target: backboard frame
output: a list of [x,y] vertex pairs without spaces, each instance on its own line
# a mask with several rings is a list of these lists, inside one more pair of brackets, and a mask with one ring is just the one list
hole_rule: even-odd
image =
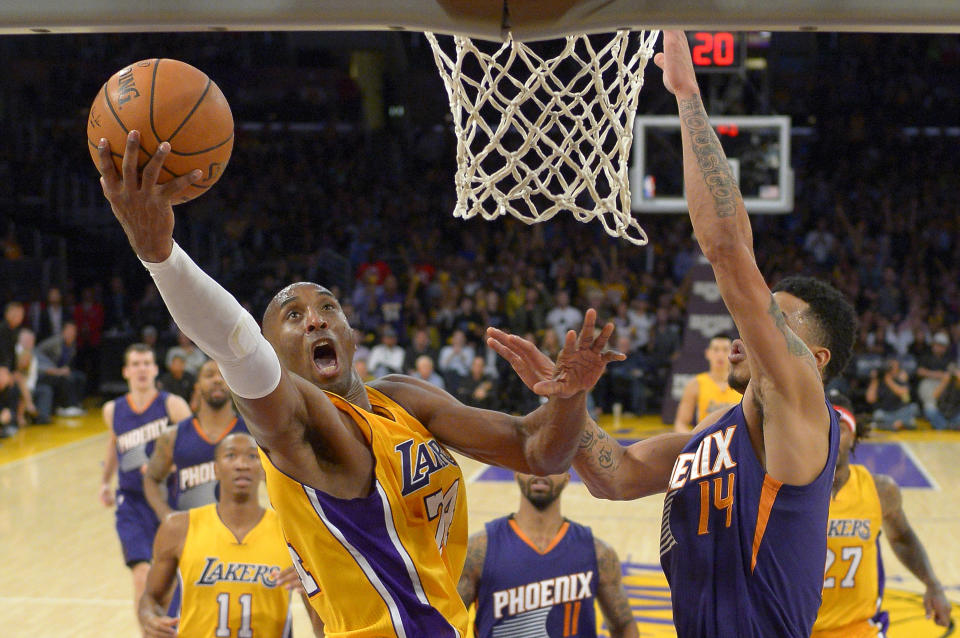
[[[712,127],[733,126],[743,129],[760,126],[777,126],[779,131],[779,155],[781,168],[778,178],[779,197],[775,199],[762,199],[754,197],[744,197],[744,206],[749,213],[790,213],[794,207],[794,177],[791,165],[791,141],[790,136],[791,118],[787,116],[716,116],[710,115]],[[688,211],[685,197],[647,198],[642,186],[646,173],[645,151],[648,127],[680,129],[680,121],[678,116],[649,116],[637,114],[634,124],[633,161],[630,170],[630,179],[632,199],[632,211],[636,213],[684,213]]]
[[517,40],[550,39],[573,33],[595,33],[644,28],[723,29],[738,31],[846,31],[960,33],[960,2],[951,0],[843,0],[745,0],[741,2],[698,2],[694,0],[666,3],[655,0],[511,0],[475,0],[314,0],[294,3],[287,0],[236,0],[226,3],[209,0],[156,0],[146,3],[123,0],[5,0],[0,3],[0,34],[194,31],[337,30],[403,30],[458,34],[492,40],[503,40],[508,29]]

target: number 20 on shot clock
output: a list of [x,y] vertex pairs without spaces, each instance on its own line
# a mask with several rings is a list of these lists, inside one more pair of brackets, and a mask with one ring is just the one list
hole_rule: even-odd
[[742,33],[727,31],[692,31],[687,33],[694,66],[697,72],[740,72],[744,66],[745,50],[745,41]]

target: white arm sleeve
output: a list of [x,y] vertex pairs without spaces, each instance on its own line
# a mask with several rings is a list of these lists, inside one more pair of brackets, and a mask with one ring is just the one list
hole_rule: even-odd
[[268,395],[279,385],[281,374],[280,362],[273,348],[262,335],[255,320],[237,301],[234,297],[198,267],[175,242],[172,253],[165,261],[157,263],[142,262],[151,275],[172,317],[183,332],[202,350],[219,364],[221,373],[231,390],[241,398],[254,399]]

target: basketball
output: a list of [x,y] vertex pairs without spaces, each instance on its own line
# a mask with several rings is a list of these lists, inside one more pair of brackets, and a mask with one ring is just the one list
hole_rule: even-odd
[[116,170],[120,171],[127,135],[130,130],[138,130],[141,136],[138,168],[142,169],[163,141],[170,142],[171,150],[164,162],[158,182],[163,183],[196,169],[202,170],[202,177],[174,200],[175,204],[186,202],[206,192],[222,176],[232,152],[234,123],[229,104],[220,89],[205,73],[186,63],[171,59],[151,59],[140,61],[123,68],[106,81],[91,105],[87,127],[88,148],[95,164],[99,164],[97,146],[101,138],[108,139]]

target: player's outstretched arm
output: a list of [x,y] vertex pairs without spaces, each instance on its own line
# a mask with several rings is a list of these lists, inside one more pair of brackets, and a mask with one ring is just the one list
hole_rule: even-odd
[[[583,427],[589,418],[586,409],[586,394],[601,375],[607,362],[624,358],[622,354],[604,350],[614,325],[608,323],[599,333],[595,333],[596,312],[588,310],[580,334],[570,330],[566,336],[564,347],[555,365],[551,363],[551,374],[543,376],[533,387],[535,392],[548,398],[547,402],[523,417],[466,406],[445,392],[426,382],[411,377],[387,376],[370,384],[396,400],[423,423],[439,441],[475,459],[525,473],[540,475],[555,474],[569,469]],[[489,344],[502,354],[501,345],[492,340]]]
[[469,537],[465,561],[458,585],[458,592],[465,606],[469,608],[471,604],[476,602],[478,589],[483,570],[487,547],[487,535],[484,529]]
[[173,452],[178,428],[173,427],[161,435],[156,441],[153,452],[150,457],[143,476],[143,487],[144,495],[148,503],[157,515],[158,520],[162,522],[173,510],[166,501],[164,484],[173,467]]
[[192,416],[192,411],[188,403],[181,397],[172,393],[168,395],[165,404],[166,410],[172,424],[178,423]]
[[251,429],[261,446],[288,455],[309,454],[309,446],[304,442],[303,431],[306,423],[326,423],[342,425],[340,414],[320,390],[306,390],[308,384],[297,380],[283,369],[273,348],[263,337],[255,320],[230,294],[199,268],[173,240],[174,218],[171,201],[198,176],[199,170],[161,185],[157,179],[165,158],[171,150],[165,141],[139,174],[137,167],[139,134],[132,130],[127,139],[121,175],[115,171],[108,142],[102,140],[98,149],[102,188],[115,216],[122,226],[133,249],[150,272],[170,313],[178,325],[205,353],[216,361]]
[[598,579],[597,598],[603,614],[610,629],[610,638],[639,638],[639,633],[628,598],[623,586],[621,564],[614,549],[599,539],[595,538],[595,548],[599,572]]
[[908,521],[902,508],[902,499],[899,487],[893,479],[886,475],[875,475],[874,480],[880,500],[883,518],[883,530],[887,535],[890,545],[900,562],[912,572],[925,586],[924,602],[927,618],[932,618],[938,625],[949,626],[951,606],[938,579],[935,575],[924,548]]
[[[700,96],[687,39],[682,31],[664,31],[664,51],[657,54],[654,61],[663,70],[665,87],[677,98],[683,148],[684,180],[690,217],[695,235],[705,256],[711,264],[723,299],[750,354],[753,393],[764,405],[766,470],[776,479],[789,484],[802,485],[809,483],[823,470],[828,453],[829,415],[824,399],[822,383],[814,355],[789,326],[757,266],[754,255],[752,231],[739,189],[733,177],[724,152],[711,125]],[[828,350],[817,350],[822,364],[829,358]]]
[[185,512],[178,512],[161,523],[154,540],[153,561],[148,573],[145,590],[139,602],[138,615],[145,638],[166,638],[176,636],[178,619],[167,616],[165,608],[161,603],[173,585],[189,524],[189,514]]
[[655,436],[625,447],[611,437],[592,420],[584,429],[574,461],[573,466],[593,496],[610,500],[631,500],[663,492],[667,489],[671,473],[677,457],[690,438],[692,433],[670,433]]
[[[587,417],[572,464],[593,496],[613,500],[629,500],[661,492],[666,489],[675,459],[690,437],[689,433],[672,433],[651,438],[625,447],[612,438],[595,422]],[[509,362],[522,381],[532,390],[551,377],[554,372],[554,363],[529,340],[491,328],[488,332],[488,343]]]

